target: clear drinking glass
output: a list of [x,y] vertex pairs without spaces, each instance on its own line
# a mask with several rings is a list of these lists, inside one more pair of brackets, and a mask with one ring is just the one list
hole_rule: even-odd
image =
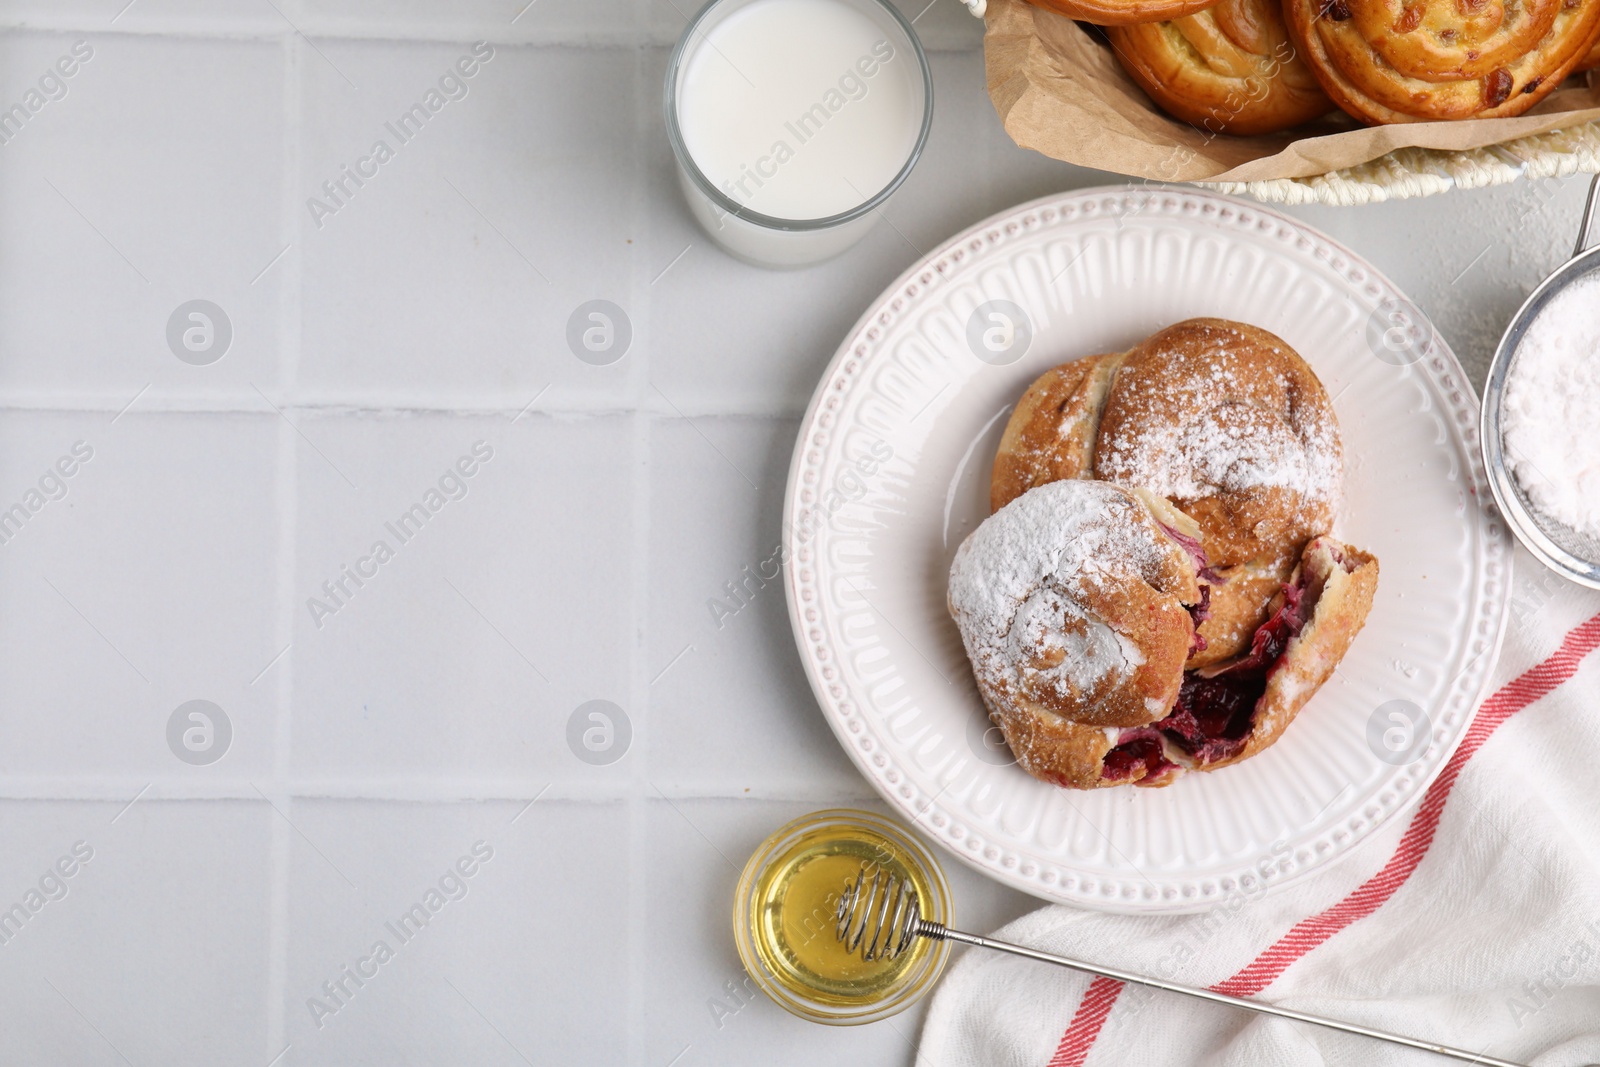
[[[931,77],[926,56],[910,23],[886,0],[837,0],[872,21],[896,53],[910,58],[921,95],[907,120],[916,126],[909,153],[891,179],[880,188],[861,190],[863,199],[844,210],[816,218],[783,218],[761,213],[729,195],[697,164],[686,143],[680,107],[685,71],[707,38],[723,21],[764,0],[711,0],[691,21],[671,56],[666,76],[665,107],[668,136],[676,159],[681,187],[694,217],[716,242],[736,257],[759,266],[787,268],[809,265],[835,256],[861,239],[877,221],[879,210],[910,173],[925,145],[931,125],[933,97]],[[783,129],[787,115],[772,115],[774,129]]]

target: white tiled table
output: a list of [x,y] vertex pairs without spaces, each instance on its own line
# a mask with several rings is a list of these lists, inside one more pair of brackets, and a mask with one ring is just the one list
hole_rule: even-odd
[[[984,92],[978,27],[953,0],[936,0],[918,19],[938,82],[935,128],[926,157],[869,240],[832,264],[789,275],[752,270],[711,248],[680,205],[659,113],[661,75],[688,0],[125,0],[5,0],[0,7],[0,108],[17,101],[81,39],[94,53],[0,151],[0,509],[21,501],[79,440],[94,452],[0,548],[0,908],[55,894],[0,944],[0,1064],[179,1064],[911,1063],[920,1012],[857,1030],[825,1030],[729,994],[741,977],[727,927],[735,868],[778,823],[822,805],[877,803],[828,732],[804,682],[777,585],[717,628],[705,601],[776,545],[781,491],[798,417],[837,340],[876,293],[924,249],[997,209],[1106,178],[1015,149],[1000,130]],[[1296,211],[1370,257],[1432,314],[1479,380],[1501,322],[1568,247],[1583,189],[1577,180],[1370,208]],[[319,228],[305,205],[480,38],[495,48],[469,85]],[[623,306],[635,332],[626,357],[606,368],[579,362],[563,340],[568,314],[597,297]],[[167,318],[196,297],[218,303],[235,333],[222,361],[193,367],[168,350]],[[579,761],[565,740],[574,709],[599,698],[623,707],[633,730],[626,756],[605,767]],[[168,749],[168,716],[194,698],[221,706],[233,731],[222,760],[191,766]],[[494,453],[404,545],[384,533],[479,441]],[[990,928],[1033,904],[951,863],[963,923]],[[318,628],[305,602],[382,537],[397,551]],[[388,928],[443,880],[450,899],[404,942]],[[382,939],[393,958],[362,965]]]

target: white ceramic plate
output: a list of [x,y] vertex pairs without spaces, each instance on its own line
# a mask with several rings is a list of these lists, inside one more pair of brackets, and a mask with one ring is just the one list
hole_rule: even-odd
[[[1108,911],[1184,911],[1300,878],[1344,855],[1420,797],[1460,740],[1489,677],[1504,629],[1511,558],[1505,530],[1490,509],[1476,440],[1477,402],[1453,353],[1388,281],[1351,252],[1294,220],[1251,204],[1193,190],[1099,189],[1047,198],[999,215],[956,238],[909,271],[878,300],[841,347],[816,390],[795,451],[784,508],[789,606],[803,660],[828,721],[865,776],[916,825],[971,865],[1037,896]],[[1074,357],[1126,348],[1166,324],[1200,314],[1243,320],[1280,334],[1310,362],[1333,396],[1347,451],[1346,499],[1339,534],[1381,558],[1381,583],[1371,616],[1343,664],[1273,748],[1238,766],[1184,777],[1167,789],[1063,790],[1032,779],[986,739],[987,722],[945,599],[949,561],[961,540],[987,513],[988,472],[1006,415],[1027,384],[1046,368]],[[1033,329],[1024,354],[1006,366],[978,358],[967,327],[980,305],[1000,299],[1021,307]]]

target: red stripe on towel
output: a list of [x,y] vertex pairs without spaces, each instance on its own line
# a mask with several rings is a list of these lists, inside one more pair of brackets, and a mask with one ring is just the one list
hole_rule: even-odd
[[1122,987],[1122,983],[1110,978],[1096,977],[1089,985],[1070,1024],[1047,1067],[1081,1067]]
[[[1600,645],[1600,618],[1599,614],[1569,632],[1553,654],[1497,691],[1481,705],[1460,746],[1427,792],[1395,853],[1383,868],[1336,905],[1301,922],[1232,977],[1211,988],[1238,997],[1258,994],[1297,960],[1353,922],[1376,911],[1410,878],[1431,846],[1447,800],[1464,766],[1500,725],[1516,713],[1553,691],[1574,674],[1586,655]],[[1047,1067],[1082,1067],[1123,987],[1112,979],[1096,978],[1089,986]]]

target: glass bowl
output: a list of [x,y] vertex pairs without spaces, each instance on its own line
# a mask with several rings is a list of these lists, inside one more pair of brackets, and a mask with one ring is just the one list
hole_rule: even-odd
[[743,870],[734,898],[733,927],[738,952],[749,975],[778,1004],[803,1019],[844,1026],[876,1021],[905,1009],[930,990],[949,957],[949,943],[920,938],[897,961],[868,963],[845,952],[836,935],[836,909],[842,890],[860,871],[882,866],[915,886],[923,918],[948,925],[951,921],[950,891],[935,858],[919,840],[893,821],[864,810],[829,809],[802,816],[779,829],[754,852]]

